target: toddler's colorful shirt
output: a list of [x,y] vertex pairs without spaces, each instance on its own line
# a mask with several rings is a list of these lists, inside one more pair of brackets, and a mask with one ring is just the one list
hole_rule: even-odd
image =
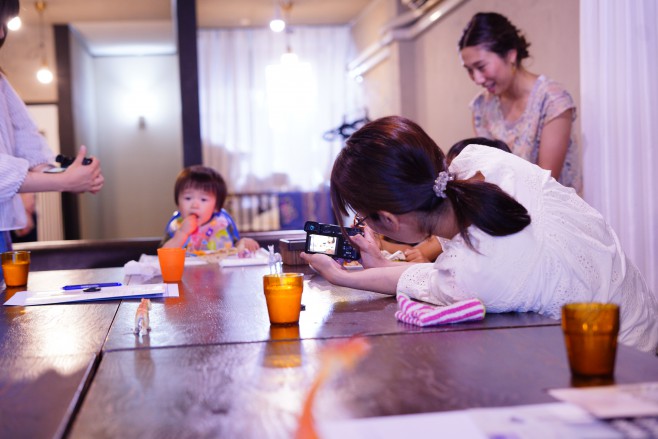
[[[211,251],[233,247],[240,238],[236,224],[226,210],[223,209],[219,212],[215,212],[209,223],[199,227],[197,231],[188,238],[183,247],[190,251],[210,250]],[[171,239],[180,227],[183,221],[180,212],[176,211],[166,226],[166,231],[167,239]]]

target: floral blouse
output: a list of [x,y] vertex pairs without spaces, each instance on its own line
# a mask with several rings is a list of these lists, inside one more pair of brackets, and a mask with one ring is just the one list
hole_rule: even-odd
[[[542,132],[545,124],[549,122],[569,109],[573,110],[572,123],[576,118],[576,108],[572,96],[559,84],[542,75],[536,80],[525,110],[521,117],[515,121],[511,122],[506,121],[500,108],[500,102],[498,97],[485,91],[479,94],[471,103],[475,130],[477,136],[501,140],[507,143],[513,153],[533,163],[537,163]],[[574,136],[573,126],[563,167],[558,180],[563,185],[573,187],[578,193],[582,193],[582,161],[581,152]]]

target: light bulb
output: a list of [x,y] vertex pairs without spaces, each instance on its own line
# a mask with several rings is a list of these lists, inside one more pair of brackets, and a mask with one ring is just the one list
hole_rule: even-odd
[[20,29],[22,24],[20,17],[16,16],[7,22],[7,28],[12,31],[16,31]]
[[285,29],[286,25],[285,21],[280,18],[275,18],[271,20],[269,25],[271,30],[274,32],[281,32]]
[[53,74],[50,69],[46,66],[43,66],[38,70],[36,75],[39,82],[43,84],[48,84],[52,82],[54,78]]

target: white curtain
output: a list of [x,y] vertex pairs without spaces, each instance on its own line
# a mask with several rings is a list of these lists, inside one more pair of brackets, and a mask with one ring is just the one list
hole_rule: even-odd
[[[363,117],[358,85],[346,75],[346,65],[353,55],[348,26],[324,26],[320,27],[296,27],[291,34],[276,34],[268,29],[200,30],[198,35],[201,131],[205,164],[214,167],[224,176],[231,192],[314,190],[327,185],[332,163],[342,145],[340,139],[330,142],[323,139],[322,134],[338,126],[346,119]],[[297,62],[283,62],[281,57],[289,48],[299,57]]]
[[618,233],[621,243],[627,254],[638,266],[654,292],[658,292],[658,230],[655,223],[658,213],[658,80],[658,2],[654,0],[581,0],[580,14],[582,127],[584,150],[584,195],[587,201],[599,210]]

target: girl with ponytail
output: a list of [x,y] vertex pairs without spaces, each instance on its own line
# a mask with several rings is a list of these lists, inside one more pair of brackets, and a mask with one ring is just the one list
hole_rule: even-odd
[[[658,300],[648,288],[637,268],[626,257],[614,232],[597,211],[582,200],[573,189],[560,185],[547,171],[516,156],[488,146],[468,145],[448,166],[442,151],[418,125],[403,117],[391,116],[370,122],[352,135],[335,161],[331,176],[331,198],[337,217],[354,212],[367,224],[366,235],[353,236],[351,242],[361,250],[364,271],[348,271],[330,257],[320,254],[301,254],[303,258],[327,280],[338,285],[390,294],[401,292],[417,300],[443,305],[474,298],[481,300],[489,312],[532,311],[559,319],[562,304],[579,301],[615,302],[621,305],[620,341],[654,353],[658,344]],[[368,229],[401,242],[414,243],[433,235],[439,236],[443,249],[435,263],[420,264],[392,262],[382,257]]]

